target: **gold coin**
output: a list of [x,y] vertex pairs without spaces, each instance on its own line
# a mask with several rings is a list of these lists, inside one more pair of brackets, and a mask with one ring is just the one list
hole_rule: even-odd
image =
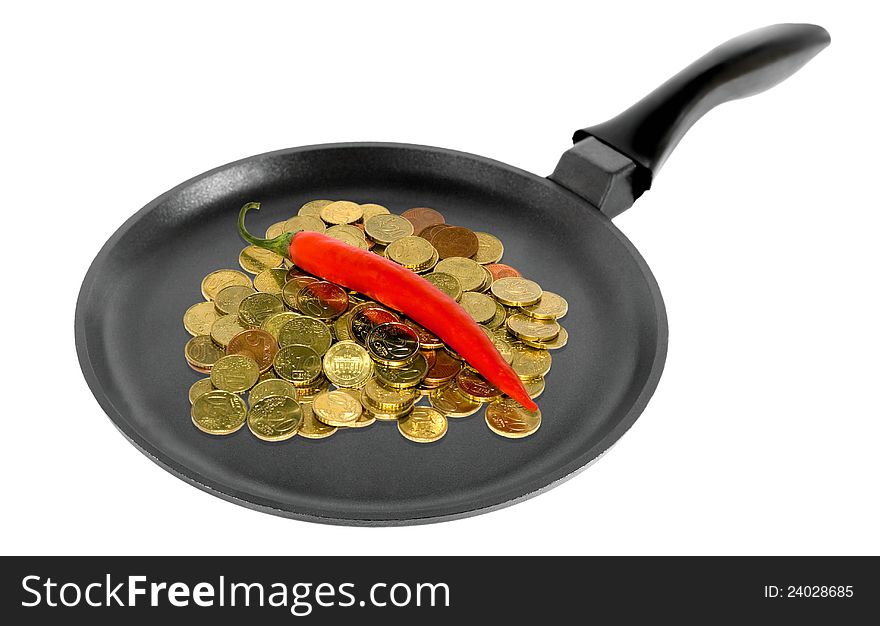
[[461,299],[463,292],[461,284],[457,278],[451,274],[435,271],[424,276],[425,280],[430,282],[441,291],[457,302]]
[[201,335],[191,338],[185,345],[184,353],[188,364],[194,369],[202,373],[208,373],[216,362],[224,356],[224,350],[216,345],[208,335]]
[[477,412],[481,408],[482,403],[470,399],[460,393],[456,386],[452,385],[448,385],[439,389],[431,390],[428,395],[429,401],[433,407],[448,417],[464,417],[469,416]]
[[345,289],[333,283],[325,281],[317,281],[305,285],[298,291],[296,297],[297,309],[306,315],[323,320],[329,320],[337,317],[345,313],[349,305],[348,295]]
[[349,328],[349,314],[345,313],[335,320],[333,326],[333,330],[337,340],[342,341],[351,340],[352,338]]
[[474,231],[478,241],[478,250],[472,257],[476,262],[482,265],[496,263],[502,258],[504,250],[502,242],[496,237],[488,233],[482,232]]
[[[364,409],[361,414],[355,422],[349,424],[346,428],[363,428],[371,425],[376,421],[376,417]],[[341,388],[339,391],[346,393],[360,403],[361,391],[360,389]]]
[[492,273],[487,268],[487,266],[481,266],[484,274],[484,280],[480,287],[477,291],[483,292],[487,292],[490,290],[491,286],[494,281],[494,277]]
[[462,257],[449,257],[439,261],[435,267],[435,272],[445,273],[450,274],[457,278],[463,291],[472,291],[477,290],[483,285],[485,278],[483,267],[471,259]]
[[485,419],[488,426],[494,433],[507,438],[522,438],[534,434],[539,428],[541,424],[541,410],[529,411],[510,398],[502,398],[490,404],[487,409]]
[[338,387],[351,388],[360,388],[372,377],[373,369],[373,363],[365,349],[354,341],[342,340],[330,346],[323,358],[323,367],[325,374],[331,383]]
[[248,328],[240,322],[237,314],[230,314],[219,317],[211,327],[210,337],[217,345],[225,349],[232,337]]
[[496,313],[496,302],[490,297],[482,293],[474,292],[466,292],[462,294],[460,303],[467,313],[479,324],[486,323],[493,319]]
[[492,319],[485,323],[486,326],[491,329],[497,329],[503,326],[507,317],[507,311],[505,307],[499,303],[495,301],[495,313],[492,318]]
[[534,399],[541,395],[545,388],[545,380],[542,376],[531,381],[523,382],[523,384],[530,398]]
[[241,428],[247,418],[247,408],[243,400],[238,396],[230,392],[219,390],[213,390],[205,393],[198,397],[193,404],[191,412],[192,421],[195,426],[204,432],[215,435],[226,435],[234,433]]
[[364,238],[358,235],[353,234],[347,230],[336,230],[332,232],[332,228],[325,233],[328,236],[343,242],[351,246],[363,249],[368,249],[369,246]]
[[297,399],[302,403],[311,403],[317,395],[329,389],[329,382],[324,375],[320,376],[307,387],[297,387]]
[[260,328],[263,322],[274,314],[284,312],[285,310],[284,304],[278,296],[268,293],[258,292],[244,298],[239,305],[238,313],[238,317],[241,323],[250,328]]
[[376,420],[385,421],[397,421],[409,415],[414,410],[414,405],[410,404],[400,411],[396,412],[385,412],[372,408],[364,407],[364,414],[368,415],[368,417],[374,421]]
[[498,332],[492,332],[485,328],[484,330],[503,359],[510,364],[513,360],[513,349],[511,343],[507,339],[508,336],[506,330],[501,332],[502,329],[498,329]]
[[305,345],[289,345],[280,349],[274,359],[274,369],[279,376],[299,387],[307,387],[311,384],[316,382],[321,375],[321,358],[315,350]]
[[298,211],[298,215],[302,216],[305,215],[320,217],[320,212],[322,208],[334,202],[333,200],[313,200],[304,204]]
[[552,363],[552,359],[549,352],[545,350],[534,349],[519,342],[515,342],[511,344],[513,352],[513,358],[511,366],[522,381],[529,381],[546,375],[550,370]]
[[363,219],[364,224],[368,219],[377,215],[387,214],[391,213],[387,208],[381,205],[377,204],[368,203],[366,204],[360,204],[363,211]]
[[278,222],[271,225],[267,228],[265,236],[268,239],[272,239],[283,234],[284,230],[284,221]]
[[268,379],[258,383],[250,390],[248,398],[251,405],[255,404],[259,401],[270,396],[284,396],[296,398],[296,388],[290,382],[277,378],[272,379]]
[[239,255],[239,264],[245,270],[253,274],[257,274],[266,269],[275,268],[282,266],[284,257],[269,250],[252,245],[243,249]]
[[306,231],[324,233],[326,229],[324,222],[317,215],[297,215],[286,220],[283,225],[283,232],[296,233]]
[[365,239],[364,231],[357,227],[351,224],[339,224],[327,228],[326,233],[329,236],[333,236],[334,233],[345,232],[360,239]]
[[214,306],[218,314],[217,316],[224,315],[233,314],[237,315],[241,301],[248,296],[257,293],[255,289],[249,285],[230,285],[222,289],[217,295],[214,301]]
[[546,320],[533,318],[523,313],[517,313],[507,318],[506,323],[508,329],[512,334],[521,339],[532,341],[551,341],[559,334],[560,328],[559,324],[553,320]]
[[550,341],[530,341],[522,338],[522,343],[530,347],[538,349],[551,350],[559,349],[565,346],[568,340],[568,334],[564,327],[560,326],[558,335]]
[[330,426],[347,426],[356,421],[362,412],[363,408],[360,403],[348,394],[340,391],[323,392],[315,397],[312,407],[316,418],[320,421]]
[[214,304],[209,301],[195,304],[189,307],[186,311],[183,318],[184,327],[193,336],[210,334],[211,325],[221,316],[214,308]]
[[190,387],[188,395],[192,405],[196,399],[205,393],[214,390],[213,384],[211,382],[210,378],[205,378],[197,381]]
[[491,286],[491,293],[503,304],[509,306],[528,306],[539,302],[543,293],[539,285],[533,281],[519,277],[508,277],[495,280]]
[[265,441],[277,442],[286,440],[294,436],[299,429],[303,419],[303,413],[300,405],[294,398],[283,396],[269,396],[254,404],[247,414],[248,427],[255,436]]
[[303,414],[303,420],[299,430],[299,435],[309,439],[323,439],[329,437],[338,431],[337,427],[327,425],[317,420],[314,414],[312,403],[300,403]]
[[302,315],[288,321],[279,331],[278,342],[281,348],[297,344],[310,347],[320,356],[326,353],[332,343],[332,335],[326,324],[314,317]]
[[410,235],[397,239],[389,244],[385,251],[385,257],[401,265],[410,269],[417,270],[421,269],[429,264],[435,255],[436,251],[432,245],[426,240],[420,237]]
[[272,315],[264,320],[260,328],[270,333],[277,341],[281,328],[288,322],[295,318],[300,317],[299,313],[288,311],[284,311]]
[[565,316],[568,311],[568,303],[563,297],[555,293],[547,291],[543,291],[541,299],[536,303],[532,305],[521,307],[522,311],[532,317],[539,319],[544,319],[557,320]]
[[322,207],[320,213],[321,219],[329,224],[352,224],[362,219],[363,215],[363,210],[358,203],[347,201],[336,201]]
[[376,371],[376,376],[383,385],[397,389],[403,389],[415,387],[423,381],[429,369],[427,360],[423,354],[419,353],[415,357],[411,362],[399,367],[392,367],[378,363],[375,365]]
[[210,273],[204,278],[201,284],[201,290],[203,297],[207,300],[213,300],[222,288],[235,284],[250,286],[252,281],[248,276],[239,270],[225,269],[221,269]]
[[398,421],[398,431],[406,438],[417,443],[429,443],[437,441],[446,434],[448,427],[447,419],[441,412],[431,407],[417,406],[408,416]]
[[373,412],[396,412],[405,410],[418,399],[419,395],[418,393],[408,389],[400,390],[389,389],[382,386],[375,377],[366,383],[362,391],[361,398],[362,403]]
[[401,216],[394,214],[381,214],[371,217],[365,224],[365,231],[368,236],[379,244],[387,245],[403,237],[413,235],[413,224]]
[[258,383],[267,380],[278,379],[277,374],[273,371],[275,370],[271,368],[261,374],[258,380]]
[[211,381],[215,388],[234,393],[242,393],[255,385],[260,375],[260,371],[255,361],[248,356],[236,354],[222,357],[214,364],[211,370]]
[[280,295],[283,288],[287,280],[287,270],[282,268],[270,268],[259,273],[254,279],[254,288],[258,291],[275,295]]

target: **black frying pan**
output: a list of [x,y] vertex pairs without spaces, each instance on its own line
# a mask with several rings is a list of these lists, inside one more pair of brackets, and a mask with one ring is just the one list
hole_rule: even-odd
[[[689,127],[716,104],[761,92],[788,77],[830,42],[827,32],[811,25],[776,25],[746,34],[715,49],[615,119],[575,133],[575,142],[548,179],[486,158],[439,148],[397,144],[335,144],[295,148],[251,157],[204,173],[161,195],[124,223],[99,252],[84,280],[76,308],[76,348],[86,380],[101,405],[125,437],[158,464],[209,493],[252,508],[292,518],[344,524],[408,524],[452,519],[496,509],[537,493],[572,475],[606,451],[637,420],[657,385],[666,358],[667,320],[658,285],[641,256],[609,219],[624,210],[651,185],[652,177]],[[565,323],[572,336],[567,348],[554,354],[554,367],[540,402],[545,421],[536,435],[516,442],[494,436],[479,417],[454,421],[444,439],[432,445],[412,444],[382,423],[320,442],[297,438],[281,444],[266,444],[244,431],[224,438],[209,437],[191,426],[187,389],[198,376],[186,366],[181,349],[188,337],[180,322],[186,307],[200,299],[199,282],[211,270],[232,265],[243,245],[235,228],[238,209],[248,201],[262,201],[262,211],[252,215],[251,231],[259,232],[316,197],[380,203],[397,213],[413,206],[433,206],[445,214],[448,221],[496,234],[506,243],[505,259],[547,288],[564,294],[572,305]]]

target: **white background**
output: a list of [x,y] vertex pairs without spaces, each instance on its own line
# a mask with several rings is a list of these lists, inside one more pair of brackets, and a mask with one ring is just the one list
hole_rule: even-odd
[[[151,2],[136,10],[119,3],[19,3],[0,19],[2,159],[4,207],[2,339],[3,423],[0,465],[4,501],[0,547],[2,553],[513,554],[879,554],[878,295],[877,102],[867,87],[876,81],[876,21],[840,3],[798,2],[717,3],[545,2],[448,2],[431,10],[424,3],[346,2],[275,3]],[[612,451],[587,471],[544,495],[489,515],[432,526],[371,529],[314,526],[248,511],[199,491],[160,469],[125,441],[99,408],[80,374],[73,341],[74,306],[81,280],[100,246],[127,217],[163,191],[204,170],[251,154],[298,145],[338,141],[379,140],[439,145],[484,155],[542,174],[550,173],[574,129],[611,117],[713,46],[750,29],[781,21],[809,21],[828,27],[834,43],[796,76],[765,94],[723,106],[698,123],[677,149],[648,194],[615,222],[643,253],[663,289],[671,328],[668,363],[656,394],[641,419]]]

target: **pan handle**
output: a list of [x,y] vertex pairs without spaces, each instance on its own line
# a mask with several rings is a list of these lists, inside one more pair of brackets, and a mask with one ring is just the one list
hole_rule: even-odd
[[573,137],[575,146],[565,153],[550,178],[580,195],[611,217],[627,209],[642,193],[650,188],[654,176],[690,127],[707,112],[719,104],[759,93],[781,82],[793,74],[830,43],[830,36],[824,28],[809,24],[777,24],[752,31],[726,42],[696,61],[621,114],[601,124],[576,131]]

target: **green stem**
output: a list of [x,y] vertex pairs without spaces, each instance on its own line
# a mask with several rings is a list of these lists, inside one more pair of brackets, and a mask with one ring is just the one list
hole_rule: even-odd
[[290,244],[293,237],[293,233],[287,232],[283,233],[277,237],[270,239],[265,239],[256,237],[247,231],[244,224],[246,213],[252,209],[260,210],[260,202],[252,202],[244,205],[240,211],[238,221],[238,227],[241,237],[250,244],[269,250],[289,259],[290,257]]

